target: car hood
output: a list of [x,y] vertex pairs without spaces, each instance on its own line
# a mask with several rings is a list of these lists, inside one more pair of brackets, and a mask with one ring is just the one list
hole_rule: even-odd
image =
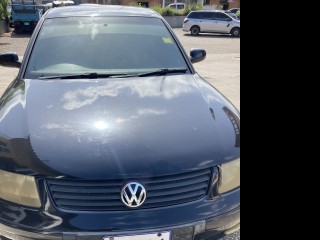
[[0,117],[0,149],[7,149],[0,152],[0,168],[6,167],[15,172],[26,172],[48,176],[99,179],[146,176],[156,176],[207,168],[239,157],[238,115],[234,107],[213,88],[197,75],[177,75],[158,77],[118,79],[78,80],[27,80],[19,81],[1,102]]
[[240,20],[236,19],[233,19],[233,22],[238,25],[240,26]]

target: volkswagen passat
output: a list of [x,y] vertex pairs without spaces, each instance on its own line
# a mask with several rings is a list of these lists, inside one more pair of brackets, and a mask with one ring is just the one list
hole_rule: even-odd
[[15,53],[0,54],[0,65],[20,68],[19,75],[0,99],[0,236],[5,239],[38,239],[157,240],[176,240],[211,239],[215,236],[231,233],[239,228],[240,204],[240,132],[239,113],[223,96],[195,72],[192,63],[203,60],[206,55],[204,50],[196,49],[188,56],[169,26],[162,17],[150,10],[139,8],[94,6],[88,5],[49,10],[39,23],[31,39],[22,64]]

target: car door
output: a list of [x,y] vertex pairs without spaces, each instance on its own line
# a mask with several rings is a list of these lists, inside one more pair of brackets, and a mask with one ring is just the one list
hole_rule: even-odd
[[202,32],[215,32],[215,26],[213,18],[214,18],[213,12],[201,12],[201,14],[200,27]]
[[230,33],[232,26],[232,18],[226,14],[221,12],[217,12],[213,13],[213,24],[214,32],[225,33]]

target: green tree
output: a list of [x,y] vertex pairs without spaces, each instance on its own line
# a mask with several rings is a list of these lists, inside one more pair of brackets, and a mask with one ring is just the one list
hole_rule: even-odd
[[240,10],[238,10],[236,14],[239,19],[240,19]]
[[8,4],[8,0],[0,0],[0,19],[6,19],[4,18],[8,17],[8,13],[7,8]]

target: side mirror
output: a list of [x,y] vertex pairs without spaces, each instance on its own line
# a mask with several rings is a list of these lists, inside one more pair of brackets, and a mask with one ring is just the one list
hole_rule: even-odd
[[6,67],[19,68],[20,68],[21,64],[21,62],[19,62],[19,58],[17,54],[15,53],[6,53],[4,54],[0,54],[0,66]]
[[207,54],[205,50],[203,49],[192,49],[190,53],[190,58],[192,63],[197,63],[202,61],[205,60]]

